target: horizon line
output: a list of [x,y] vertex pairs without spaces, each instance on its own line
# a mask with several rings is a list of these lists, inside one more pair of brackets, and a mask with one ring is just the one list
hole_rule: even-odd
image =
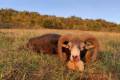
[[8,9],[9,11],[9,9],[14,10],[20,12],[26,11],[27,12],[34,12],[40,14],[38,15],[43,15],[44,16],[45,15],[59,17],[68,18],[73,16],[86,20],[87,19],[92,20],[96,20],[100,19],[105,21],[108,22],[113,23],[119,25],[120,25],[120,22],[113,21],[103,18],[88,18],[74,15],[66,16],[55,15],[53,14],[54,15],[51,14],[43,13],[39,11],[29,10],[23,10],[10,8],[0,8],[0,10],[4,9]]

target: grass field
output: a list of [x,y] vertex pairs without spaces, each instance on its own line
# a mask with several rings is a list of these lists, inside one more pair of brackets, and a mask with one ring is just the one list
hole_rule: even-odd
[[[51,30],[47,29],[35,30],[26,30],[6,29],[1,29],[0,32],[0,80],[90,80],[90,78],[93,80],[120,80],[120,33],[100,32],[87,31],[71,30]],[[95,35],[98,39],[100,43],[100,46],[101,50],[99,53],[99,55],[100,59],[96,62],[86,66],[85,69],[86,70],[82,73],[81,73],[77,71],[73,71],[67,70],[65,64],[61,63],[57,57],[53,55],[53,56],[42,54],[37,54],[29,50],[23,49],[19,50],[18,48],[21,46],[25,45],[30,38],[37,36],[39,36],[46,33],[50,33],[67,34],[74,34],[79,36],[81,34],[85,33],[89,33]]]

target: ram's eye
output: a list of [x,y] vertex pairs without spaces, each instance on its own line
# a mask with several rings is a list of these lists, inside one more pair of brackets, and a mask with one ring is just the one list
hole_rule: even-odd
[[81,50],[81,47],[79,46],[76,47],[80,50]]

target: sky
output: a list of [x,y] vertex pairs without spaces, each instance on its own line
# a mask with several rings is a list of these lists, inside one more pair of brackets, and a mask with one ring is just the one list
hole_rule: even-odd
[[47,15],[52,15],[66,17],[75,16],[80,17],[84,19],[104,19],[108,21],[118,23],[120,24],[120,0],[0,0],[0,9],[3,8],[10,8],[20,11],[25,11],[23,10],[30,11],[39,12],[40,14]]

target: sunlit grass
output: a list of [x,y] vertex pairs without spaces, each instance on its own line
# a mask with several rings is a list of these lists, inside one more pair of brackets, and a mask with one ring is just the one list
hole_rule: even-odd
[[[120,69],[120,33],[99,32],[86,31],[72,30],[48,30],[50,29],[44,30],[18,30],[12,29],[6,30],[2,29],[4,30],[0,30],[0,78],[1,80],[4,76],[5,79],[9,78],[9,80],[51,80],[80,80],[81,75],[83,77],[87,76],[91,73],[104,73],[109,79],[112,78],[112,80],[115,80],[120,79],[120,73],[119,75]],[[26,44],[28,40],[32,37],[39,36],[45,34],[47,33],[51,33],[66,34],[72,34],[77,35],[79,36],[80,34],[89,33],[95,35],[98,39],[100,43],[101,52],[100,50],[99,55],[100,59],[98,61],[87,66],[86,66],[85,70],[82,75],[80,72],[67,70],[65,64],[61,63],[57,57],[53,55],[51,57],[50,55],[38,54],[26,49],[19,50],[18,48]],[[112,77],[110,76],[111,74],[112,76]]]

